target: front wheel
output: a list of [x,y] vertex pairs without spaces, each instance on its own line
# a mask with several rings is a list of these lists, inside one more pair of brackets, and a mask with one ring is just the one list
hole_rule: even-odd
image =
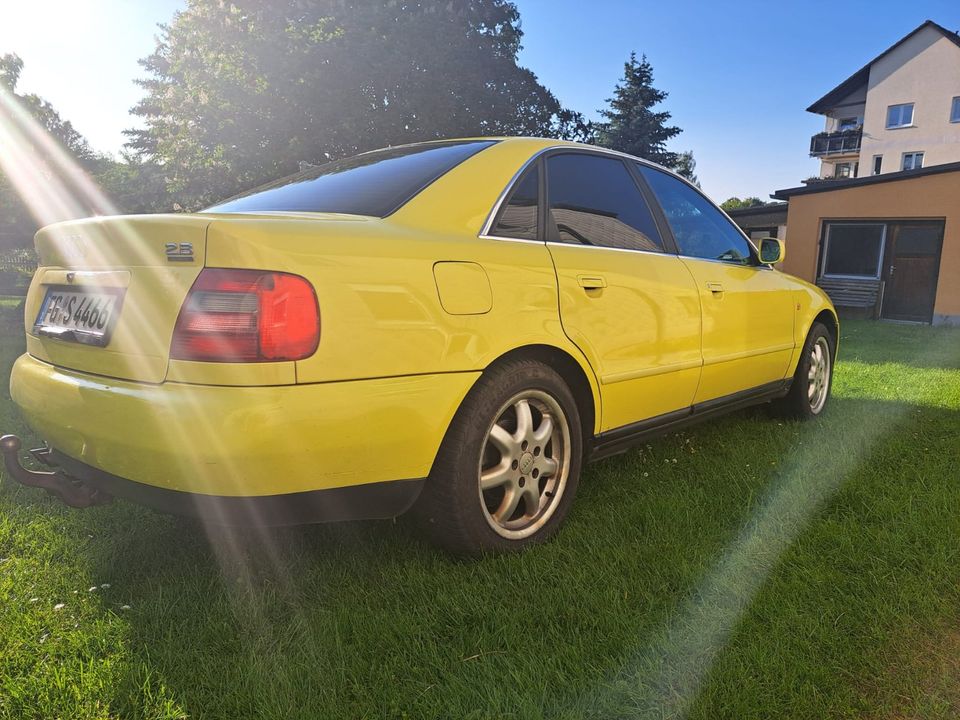
[[443,441],[426,486],[413,512],[430,538],[453,553],[464,555],[518,550],[549,538],[563,521],[575,493],[580,473],[583,440],[577,404],[563,379],[549,367],[533,360],[514,360],[488,370],[464,400]]
[[829,399],[832,384],[833,362],[835,355],[835,346],[833,338],[829,331],[822,323],[816,322],[812,326],[804,345],[789,393],[773,406],[782,415],[798,419],[812,419],[822,413]]

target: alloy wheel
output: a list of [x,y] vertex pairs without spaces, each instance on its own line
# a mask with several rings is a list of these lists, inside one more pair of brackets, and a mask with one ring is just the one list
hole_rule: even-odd
[[559,404],[551,395],[539,390],[526,390],[512,397],[502,406],[488,430],[479,461],[478,476],[479,497],[486,520],[494,531],[507,539],[521,539],[533,534],[546,523],[559,505],[566,486],[571,456],[570,429],[565,415]]

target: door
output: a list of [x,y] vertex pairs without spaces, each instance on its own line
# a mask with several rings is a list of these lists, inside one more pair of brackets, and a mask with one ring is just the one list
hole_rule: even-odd
[[905,222],[888,225],[887,234],[888,239],[885,257],[885,284],[882,308],[882,318],[911,321],[930,322],[933,314],[944,226],[942,222]]
[[678,410],[687,410],[692,402],[700,375],[700,302],[692,277],[675,254],[668,252],[649,207],[629,167],[619,158],[574,151],[546,157],[546,237],[558,278],[562,326],[566,334],[585,354],[596,371],[601,387],[601,430],[605,431]]
[[702,308],[702,345],[703,369],[694,402],[700,403],[756,388],[785,379],[794,349],[794,309],[792,289],[779,273],[758,263],[755,253],[741,232],[703,195],[692,186],[664,172],[638,163],[638,170],[649,184],[665,215],[682,260],[696,284]]

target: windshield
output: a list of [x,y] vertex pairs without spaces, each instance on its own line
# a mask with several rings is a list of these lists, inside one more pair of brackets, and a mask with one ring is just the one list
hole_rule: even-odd
[[283,178],[204,210],[213,213],[302,212],[329,212],[384,217],[394,212],[415,195],[458,164],[494,143],[494,140],[429,143],[379,150],[309,168],[295,175]]

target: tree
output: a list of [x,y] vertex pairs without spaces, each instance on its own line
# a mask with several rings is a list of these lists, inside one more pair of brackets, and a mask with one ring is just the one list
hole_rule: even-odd
[[517,8],[508,0],[398,0],[376,3],[345,3],[340,0],[192,0],[163,27],[156,50],[141,63],[151,76],[141,83],[147,95],[132,111],[144,120],[145,129],[128,131],[130,150],[163,163],[174,198],[184,207],[196,207],[277,176],[296,171],[300,162],[318,163],[377,147],[447,137],[508,134],[584,137],[590,132],[580,115],[564,108],[530,71],[516,63],[522,36]]
[[[162,167],[126,156],[119,162],[93,151],[82,135],[45,100],[37,95],[17,93],[17,86],[23,66],[22,60],[15,54],[0,55],[0,125],[7,131],[0,135],[0,249],[27,247],[39,226],[54,221],[109,211],[111,205],[124,212],[150,212],[169,209],[171,203],[165,192]],[[99,200],[79,186],[89,186],[88,180],[102,189],[109,202]],[[66,171],[61,159],[65,155],[70,168]],[[85,174],[84,183],[77,179]]]
[[16,54],[0,55],[0,124],[5,130],[0,137],[0,248],[27,247],[40,222],[64,218],[60,216],[39,219],[35,217],[36,207],[32,209],[24,200],[24,194],[36,194],[38,185],[49,185],[47,178],[55,177],[57,171],[52,156],[56,151],[39,136],[30,132],[25,126],[42,129],[54,145],[79,164],[82,169],[89,171],[97,165],[98,159],[85,140],[69,121],[64,120],[49,102],[34,94],[19,94],[17,88],[24,61]]
[[605,121],[595,125],[597,144],[655,162],[671,169],[676,168],[683,162],[688,172],[692,174],[694,165],[692,153],[685,153],[686,157],[681,162],[681,155],[666,149],[666,142],[681,133],[680,127],[666,125],[672,115],[666,111],[655,111],[654,108],[665,100],[669,93],[653,87],[653,68],[644,54],[638,62],[635,52],[624,65],[624,76],[616,86],[612,98],[607,99],[608,108],[599,112]]
[[720,206],[723,209],[729,211],[744,208],[767,205],[772,203],[764,201],[756,197],[749,197],[742,199],[738,197],[731,197],[723,202]]
[[[16,94],[16,88],[23,66],[23,60],[16,54],[7,54],[0,57],[0,91],[5,90],[13,100],[24,110],[64,149],[82,164],[89,167],[94,164],[96,157],[84,138],[77,132],[69,121],[64,121],[50,103],[35,94]],[[7,108],[2,112],[10,112]]]
[[701,187],[699,180],[696,174],[696,162],[691,151],[686,151],[677,154],[677,161],[673,167],[674,171],[691,182],[699,188]]

